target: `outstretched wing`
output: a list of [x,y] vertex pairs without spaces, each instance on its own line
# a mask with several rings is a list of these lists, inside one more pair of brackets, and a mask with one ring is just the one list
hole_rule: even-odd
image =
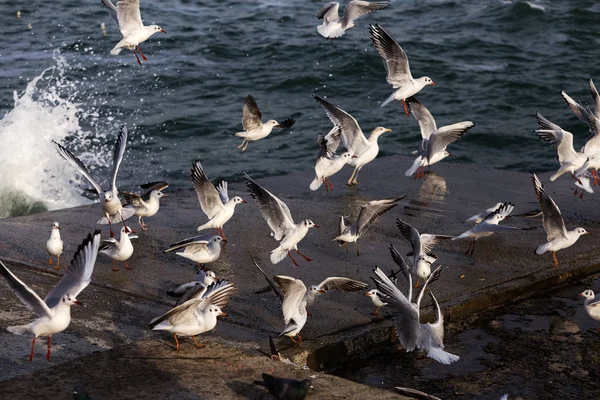
[[318,19],[322,19],[327,22],[335,21],[339,19],[339,2],[329,2],[322,7],[317,11],[317,15]]
[[397,205],[395,203],[407,196],[401,196],[396,198],[380,200],[375,200],[363,205],[357,221],[357,234],[361,235],[382,215]]
[[219,193],[207,176],[199,160],[196,160],[193,165],[191,171],[191,178],[199,200],[202,209],[209,219],[211,219],[225,208],[221,200]]
[[337,290],[346,292],[363,291],[369,287],[369,285],[359,281],[348,278],[342,277],[328,277],[318,285],[319,289],[325,290],[326,291]]
[[476,125],[471,121],[464,121],[457,123],[442,127],[435,131],[430,137],[427,143],[427,157],[429,163],[434,154],[447,150],[447,146],[460,138],[470,129]]
[[413,78],[411,74],[407,55],[397,42],[392,37],[390,34],[377,24],[369,26],[371,38],[376,48],[383,60],[387,73],[387,82],[395,88],[397,88],[407,83],[412,81]]
[[127,37],[136,31],[144,29],[139,6],[139,0],[118,0],[117,5],[117,16],[120,29],[123,37]]
[[245,131],[249,131],[262,128],[262,115],[260,111],[254,98],[250,95],[248,95],[244,102],[243,111],[242,126]]
[[282,307],[284,318],[284,322],[288,324],[299,308],[306,293],[306,287],[301,280],[289,276],[277,275],[273,278],[281,288],[284,295],[284,299]]
[[53,140],[52,142],[55,146],[59,154],[67,161],[78,170],[81,174],[85,176],[87,180],[91,183],[94,188],[100,197],[104,192],[99,183],[92,177],[87,168],[80,160],[67,149],[55,141]]
[[532,174],[532,180],[535,192],[543,214],[543,224],[547,234],[547,240],[551,241],[557,238],[567,238],[567,231],[560,211],[558,207],[551,197],[548,195],[536,174]]
[[113,155],[113,172],[111,185],[111,189],[113,192],[117,192],[116,183],[116,179],[119,167],[123,159],[124,154],[126,147],[128,132],[126,126],[123,125],[121,128],[115,144]]
[[26,307],[40,317],[52,318],[52,312],[45,302],[30,288],[18,278],[0,261],[0,273],[6,280],[10,289]]
[[351,0],[345,8],[342,26],[345,30],[348,26],[352,25],[355,20],[361,16],[368,14],[374,11],[383,9],[388,7],[390,3],[389,1],[375,1],[371,2],[359,0]]
[[360,155],[368,146],[368,142],[365,136],[357,122],[352,116],[340,108],[331,104],[318,96],[313,95],[315,99],[326,111],[326,113],[333,124],[341,127],[342,131],[341,133],[343,145],[356,156]]

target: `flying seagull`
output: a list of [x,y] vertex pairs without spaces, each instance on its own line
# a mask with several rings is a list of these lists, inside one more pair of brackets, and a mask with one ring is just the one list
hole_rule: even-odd
[[324,37],[328,39],[334,39],[342,36],[346,30],[355,27],[354,21],[360,17],[368,14],[374,11],[384,9],[389,6],[390,1],[375,1],[371,2],[359,0],[353,0],[349,2],[344,11],[344,17],[340,21],[339,14],[339,2],[329,2],[319,9],[316,16],[324,22],[317,28],[318,32]]

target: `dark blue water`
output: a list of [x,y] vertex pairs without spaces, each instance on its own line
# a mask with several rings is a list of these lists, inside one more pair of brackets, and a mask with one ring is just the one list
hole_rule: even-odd
[[[600,3],[578,0],[565,2],[453,1],[418,0],[392,1],[390,8],[358,19],[357,26],[341,38],[329,42],[317,34],[315,13],[323,1],[142,1],[142,17],[146,24],[158,23],[169,33],[155,35],[141,47],[150,60],[140,67],[129,50],[113,57],[108,53],[121,36],[99,1],[77,2],[58,0],[52,2],[2,3],[0,17],[0,109],[4,118],[0,123],[0,216],[18,213],[13,205],[41,201],[45,207],[58,208],[87,201],[79,194],[86,185],[54,152],[49,140],[61,141],[84,159],[107,182],[111,149],[119,125],[127,124],[131,132],[128,151],[119,176],[119,187],[131,190],[139,183],[163,179],[178,187],[189,187],[188,171],[193,159],[201,159],[211,178],[240,179],[243,170],[256,176],[281,175],[300,168],[307,171],[306,191],[311,180],[317,135],[329,131],[331,124],[310,94],[322,95],[351,113],[368,133],[377,124],[394,130],[380,139],[381,156],[410,153],[420,141],[417,121],[403,115],[399,101],[380,108],[393,89],[386,82],[384,67],[368,36],[368,23],[379,23],[394,36],[408,54],[414,76],[429,75],[438,85],[425,88],[419,97],[441,125],[472,119],[478,125],[449,149],[454,156],[444,162],[480,162],[492,167],[524,171],[548,170],[555,167],[552,148],[535,137],[535,110],[574,133],[576,147],[582,146],[588,129],[575,118],[559,96],[562,89],[578,100],[590,100],[586,79],[600,77],[597,59],[599,43],[596,26],[600,15]],[[235,148],[241,141],[231,135],[241,129],[241,106],[248,93],[254,95],[266,119],[296,118],[297,122],[291,131],[279,132],[251,145],[243,155]],[[104,37],[99,25],[104,22],[108,33]],[[21,99],[15,106],[15,90]]]

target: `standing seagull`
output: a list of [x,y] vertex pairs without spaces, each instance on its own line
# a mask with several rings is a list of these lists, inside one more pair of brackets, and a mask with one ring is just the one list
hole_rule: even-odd
[[271,251],[270,259],[273,264],[277,264],[281,261],[288,255],[296,267],[297,263],[292,257],[290,251],[293,249],[307,261],[311,262],[311,259],[299,252],[297,245],[306,235],[309,228],[316,228],[320,227],[310,220],[306,219],[297,224],[293,221],[290,210],[285,203],[257,183],[245,173],[248,189],[259,205],[261,213],[272,231],[274,236],[275,240],[280,241],[279,247]]
[[[437,128],[435,120],[427,108],[423,105],[414,97],[411,97],[406,100],[410,110],[417,120],[420,128],[422,139],[421,147],[417,157],[410,169],[406,171],[405,175],[410,176],[417,171],[415,178],[420,176],[424,178],[425,170],[424,166],[429,166],[437,162],[451,154],[446,150],[447,146],[459,139],[470,129],[476,125],[471,121],[465,121]],[[421,174],[418,173],[420,168]]]
[[105,216],[96,223],[100,224],[109,224],[110,236],[113,237],[112,222],[123,222],[124,227],[126,225],[124,221],[135,214],[135,209],[131,208],[123,208],[118,196],[119,192],[116,186],[116,179],[119,167],[122,161],[126,147],[128,132],[126,127],[122,126],[116,141],[113,154],[113,172],[110,190],[104,191],[98,182],[93,178],[85,165],[74,155],[67,149],[55,141],[52,141],[60,155],[81,173],[92,185],[98,194],[101,204],[102,210]]
[[195,160],[191,170],[192,176],[192,181],[198,197],[202,210],[210,220],[206,223],[198,227],[197,232],[206,229],[215,228],[217,232],[225,241],[226,239],[222,226],[233,216],[237,204],[247,202],[237,195],[230,199],[228,195],[227,182],[223,180],[216,188],[208,178],[199,160]]
[[139,0],[118,0],[116,6],[109,0],[102,0],[109,13],[110,17],[117,23],[122,34],[123,38],[110,52],[113,55],[118,55],[123,48],[125,48],[133,51],[139,65],[142,64],[136,50],[139,52],[143,60],[148,60],[138,45],[145,41],[157,32],[166,33],[160,26],[156,25],[145,26],[142,21],[140,11]]
[[348,247],[347,243],[355,243],[355,248],[358,257],[360,255],[357,243],[358,238],[367,231],[374,222],[382,215],[396,206],[396,204],[394,204],[407,196],[400,196],[400,197],[389,199],[371,201],[361,206],[361,210],[355,223],[347,226],[345,224],[344,216],[340,217],[339,235],[332,240],[337,241],[340,246],[343,245],[346,247],[346,252],[348,252]]
[[32,289],[27,286],[8,269],[4,264],[0,261],[0,273],[6,280],[10,288],[26,307],[39,316],[36,320],[27,325],[7,327],[9,332],[19,335],[30,333],[34,335],[29,361],[33,361],[34,353],[34,347],[36,340],[39,336],[47,336],[47,359],[50,360],[51,348],[51,335],[64,331],[69,326],[71,319],[70,309],[72,304],[81,304],[76,298],[90,283],[100,241],[100,231],[95,231],[93,235],[89,234],[78,248],[71,262],[61,280],[48,294],[43,301]]
[[274,128],[284,129],[293,126],[296,120],[292,119],[287,119],[280,123],[275,120],[268,120],[264,125],[262,122],[262,114],[259,109],[254,98],[250,95],[248,95],[244,102],[242,124],[244,131],[235,133],[235,136],[240,137],[244,139],[242,143],[236,148],[242,148],[241,151],[244,152],[251,141],[256,141],[264,138],[268,136]]
[[388,303],[382,301],[382,299],[383,295],[377,289],[373,289],[368,292],[366,292],[366,296],[370,297],[373,303],[377,308],[376,309],[373,313],[374,316],[378,316],[380,308],[388,304]]
[[386,132],[391,132],[391,129],[379,126],[374,129],[367,140],[358,123],[352,116],[338,107],[334,106],[318,96],[314,95],[315,100],[324,107],[329,118],[335,126],[340,126],[342,130],[341,134],[342,144],[353,156],[348,163],[355,168],[346,185],[356,185],[358,175],[363,166],[367,164],[376,158],[379,151],[378,140],[379,136]]
[[127,227],[123,227],[120,232],[120,237],[118,242],[115,238],[110,238],[102,242],[99,252],[104,254],[113,259],[113,271],[118,271],[115,265],[116,261],[123,261],[125,268],[129,270],[134,269],[127,264],[127,261],[133,253],[134,249],[130,239],[139,238],[136,234]]
[[586,312],[591,318],[595,320],[600,321],[600,296],[596,297],[593,291],[588,289],[578,295],[581,297],[583,297],[586,299],[584,303],[584,307]]
[[353,0],[349,2],[344,11],[344,16],[341,21],[339,17],[339,2],[329,2],[319,9],[317,13],[317,17],[323,20],[323,24],[317,27],[318,32],[324,37],[328,39],[334,39],[342,36],[346,30],[355,27],[354,21],[360,17],[374,11],[384,9],[389,6],[390,1],[377,1],[371,2],[359,0]]
[[341,170],[345,164],[349,162],[353,156],[351,152],[346,152],[338,156],[335,153],[341,142],[341,128],[335,125],[326,136],[318,135],[317,142],[320,147],[319,153],[315,161],[315,172],[316,176],[310,185],[310,189],[315,191],[324,183],[327,191],[333,190],[333,184],[327,179]]
[[401,100],[406,116],[410,115],[405,100],[421,91],[427,85],[435,85],[431,78],[426,76],[415,79],[412,77],[407,56],[406,54],[396,41],[383,28],[377,25],[370,25],[369,30],[371,34],[371,38],[375,46],[383,60],[387,73],[387,82],[393,86],[397,90],[384,101],[381,106],[382,107],[394,100]]
[[124,196],[127,203],[129,205],[135,209],[135,213],[138,217],[138,222],[142,230],[144,231],[148,230],[148,225],[144,223],[143,217],[152,217],[158,212],[160,205],[160,198],[168,196],[161,191],[169,186],[167,182],[155,182],[146,184],[139,186],[143,189],[147,189],[145,193],[141,195],[127,192],[119,192]]
[[52,256],[57,256],[57,261],[56,265],[53,269],[60,270],[60,256],[64,249],[64,245],[62,240],[60,236],[60,228],[58,222],[54,222],[52,226],[51,234],[49,238],[46,243],[46,249],[49,255],[49,264],[53,266]]
[[532,174],[532,180],[534,189],[543,214],[543,225],[547,235],[547,243],[541,245],[536,248],[535,253],[539,255],[548,251],[552,252],[554,267],[558,267],[559,263],[556,257],[556,252],[571,246],[578,240],[581,235],[590,234],[584,228],[578,227],[570,231],[567,231],[560,211],[558,207],[551,197],[547,194],[542,184],[539,180],[536,174]]

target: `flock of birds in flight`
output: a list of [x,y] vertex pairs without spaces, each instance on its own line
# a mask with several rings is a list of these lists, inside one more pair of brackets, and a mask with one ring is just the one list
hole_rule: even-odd
[[[77,297],[90,283],[98,251],[113,259],[113,270],[117,271],[116,262],[123,262],[126,269],[132,268],[126,263],[134,251],[131,239],[138,237],[125,221],[136,214],[141,230],[149,229],[143,218],[157,214],[167,182],[155,182],[140,186],[147,191],[143,195],[118,191],[116,182],[118,170],[125,154],[128,132],[124,125],[118,134],[114,149],[113,171],[110,188],[105,191],[78,157],[61,144],[53,142],[57,152],[90,181],[98,195],[103,216],[97,224],[109,224],[110,238],[102,241],[99,229],[87,236],[78,248],[62,279],[43,300],[0,262],[0,272],[16,295],[38,318],[26,325],[7,327],[14,334],[34,334],[29,361],[33,360],[36,338],[47,336],[47,358],[50,359],[50,336],[66,329],[70,322],[70,305],[79,304]],[[392,308],[397,336],[406,351],[419,349],[440,363],[449,364],[460,358],[444,350],[443,313],[430,287],[439,277],[444,267],[431,268],[438,259],[431,251],[440,241],[470,239],[467,255],[473,254],[477,240],[493,234],[533,228],[520,228],[499,224],[515,209],[511,203],[500,202],[466,220],[476,225],[457,236],[420,233],[416,228],[398,218],[397,226],[412,248],[407,261],[394,246],[390,246],[391,257],[409,283],[407,295],[397,288],[397,271],[387,275],[377,267],[374,271],[375,288],[366,292],[377,308],[374,315],[384,306]],[[219,278],[205,266],[219,259],[226,237],[222,227],[233,217],[237,205],[247,202],[239,196],[229,197],[226,181],[214,186],[199,161],[194,161],[191,170],[191,178],[202,210],[209,220],[196,230],[216,229],[217,235],[203,234],[174,243],[167,250],[198,264],[195,281],[168,288],[168,295],[179,298],[174,308],[151,321],[150,329],[171,331],[179,351],[178,336],[190,336],[197,348],[196,335],[214,329],[222,310],[236,290],[235,283]],[[412,78],[406,53],[387,31],[377,24],[369,27],[372,41],[382,58],[387,74],[387,81],[396,90],[382,103],[382,107],[395,100],[400,100],[407,116],[413,115],[419,123],[422,141],[413,164],[406,172],[406,176],[423,177],[425,168],[449,156],[447,147],[476,125],[471,121],[463,121],[438,128],[432,114],[414,96],[426,86],[436,84],[428,77]],[[328,133],[318,137],[319,152],[315,162],[315,177],[309,188],[316,192],[324,183],[326,191],[334,190],[330,179],[347,164],[354,168],[347,185],[357,185],[360,170],[379,154],[378,137],[391,130],[381,126],[375,127],[367,138],[354,117],[320,97],[314,96],[334,125]],[[584,106],[562,92],[562,96],[576,115],[589,126],[592,135],[580,152],[574,150],[572,134],[538,114],[538,136],[556,148],[560,169],[550,177],[551,182],[567,172],[571,174],[578,189],[592,193],[600,178],[595,170],[600,167],[600,96],[591,79],[589,84],[594,103],[593,107]],[[370,285],[349,278],[331,277],[318,284],[307,287],[301,280],[285,275],[270,276],[253,260],[281,302],[285,326],[281,334],[288,336],[295,342],[302,343],[301,331],[310,315],[307,311],[318,295],[333,290],[348,291],[366,291]],[[295,223],[288,205],[245,173],[246,184],[279,246],[271,251],[270,260],[274,265],[289,257],[297,267],[292,251],[307,261],[312,260],[298,250],[298,244],[316,224],[309,219]],[[589,233],[583,227],[567,230],[558,206],[548,194],[537,176],[532,174],[532,183],[541,211],[525,216],[534,217],[541,216],[548,240],[535,249],[536,254],[551,252],[554,266],[558,266],[556,252],[571,246],[583,235]],[[108,0],[101,0],[124,37],[110,52],[117,55],[123,49],[131,50],[139,63],[147,59],[139,45],[155,33],[165,31],[157,25],[146,26],[142,23],[138,0],[119,0],[115,6]],[[323,22],[316,30],[330,40],[342,36],[358,17],[388,7],[390,2],[351,0],[340,19],[338,2],[329,2],[316,13]],[[362,206],[355,224],[346,225],[345,217],[340,218],[339,235],[333,239],[348,250],[348,243],[354,243],[356,254],[360,253],[356,242],[381,215],[395,207],[404,196],[370,201]],[[275,129],[290,128],[295,120],[262,122],[262,115],[254,98],[248,95],[243,106],[242,131],[234,134],[244,140],[238,147],[245,151],[249,143],[265,138]],[[54,222],[46,247],[51,265],[56,256],[56,269],[60,269],[60,256],[63,251],[59,222]],[[436,309],[436,322],[423,324],[419,322],[420,304],[427,290]],[[589,289],[579,295],[585,297],[585,308],[590,317],[600,321],[600,299]],[[425,282],[413,301],[413,280]],[[112,226],[122,222],[119,239],[115,239]],[[340,145],[346,152],[336,154]],[[127,203],[122,205],[120,194]]]

